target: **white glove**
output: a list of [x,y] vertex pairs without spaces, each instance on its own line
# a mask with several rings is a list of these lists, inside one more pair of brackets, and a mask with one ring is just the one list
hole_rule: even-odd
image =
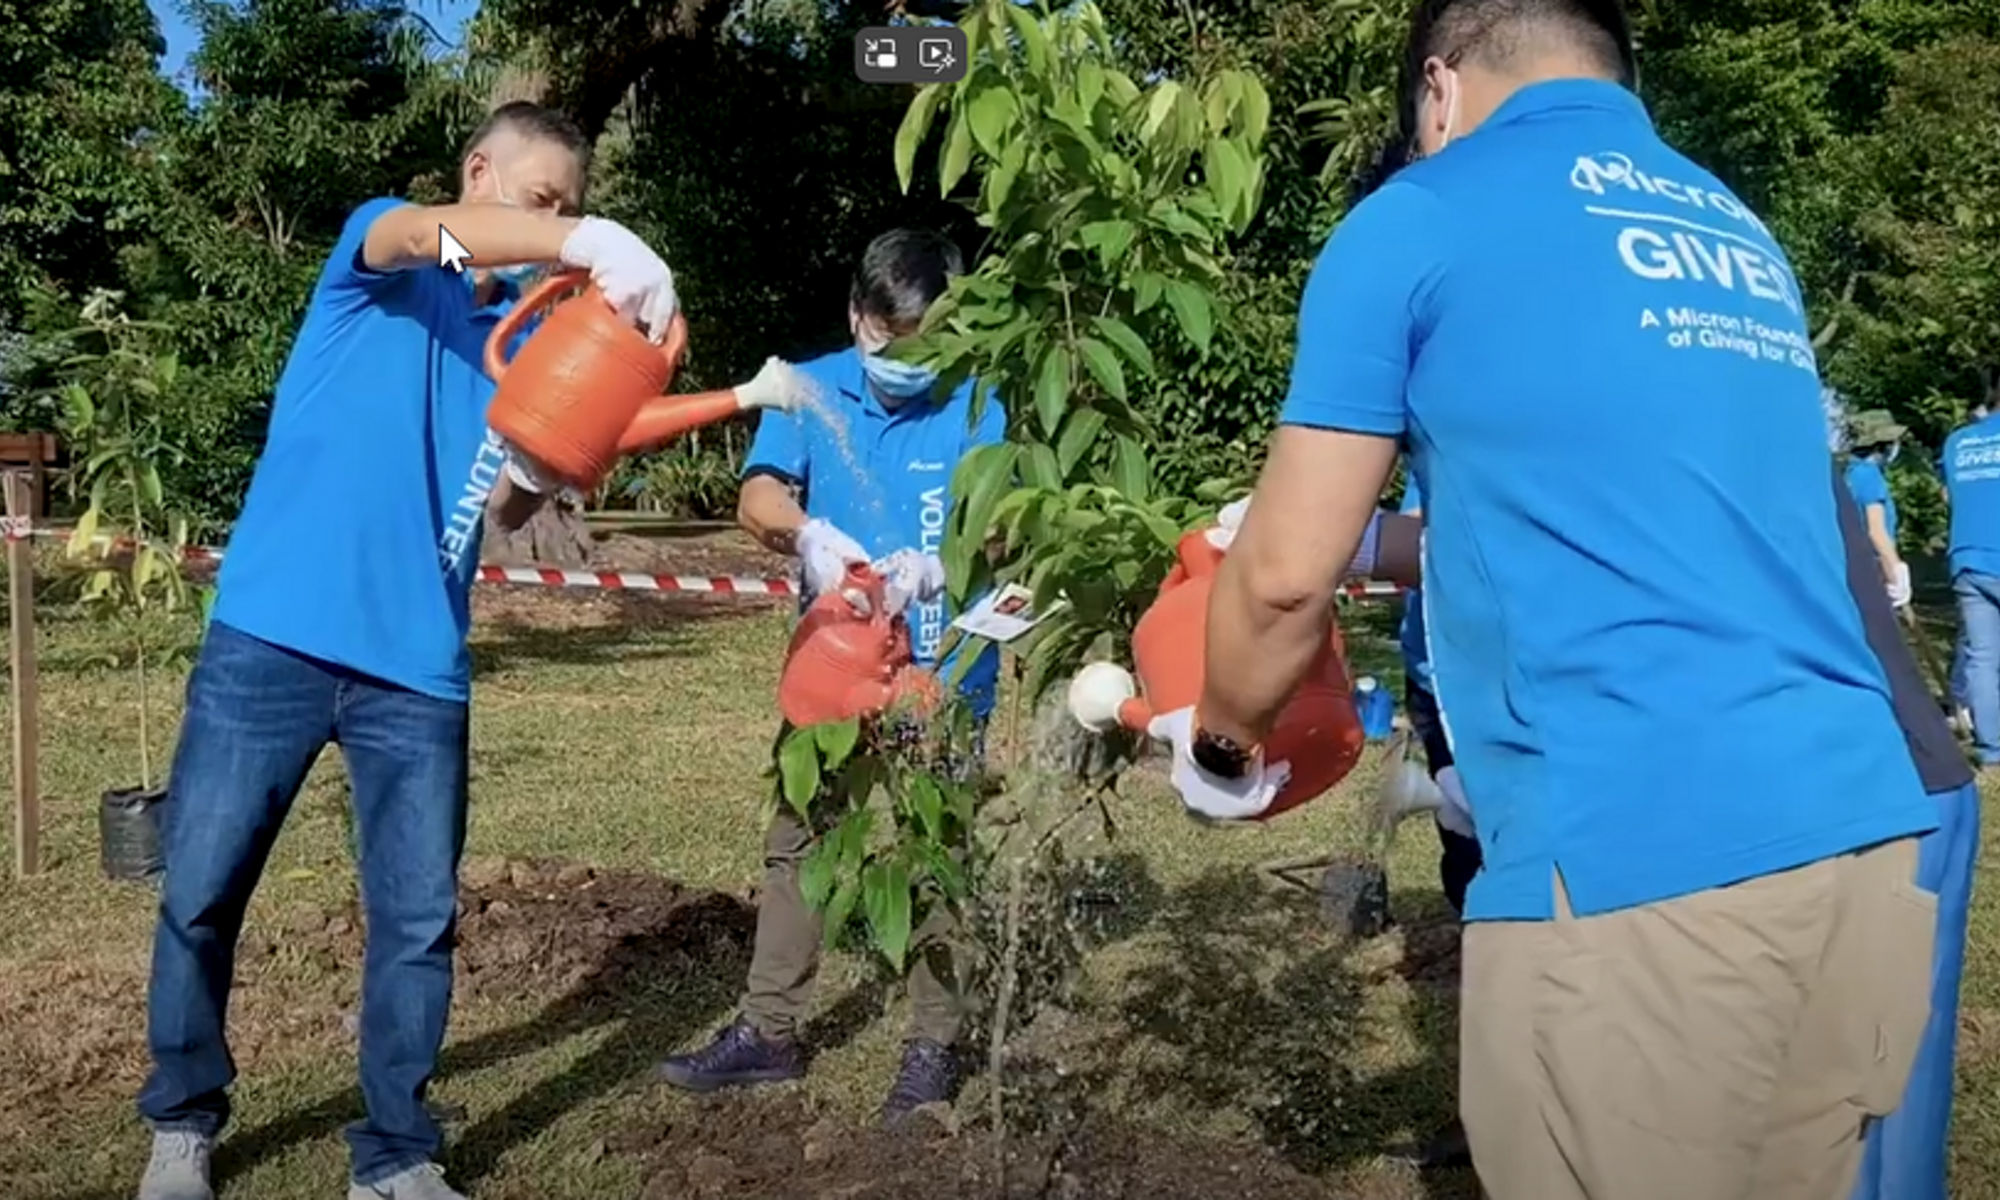
[[504,443],[507,454],[505,469],[506,475],[515,487],[535,495],[545,495],[560,488],[562,484],[560,480],[532,458],[509,443]]
[[1268,808],[1290,776],[1289,762],[1263,764],[1261,756],[1250,764],[1242,777],[1233,780],[1220,778],[1202,769],[1192,758],[1193,712],[1192,705],[1154,718],[1147,730],[1152,738],[1172,745],[1173,760],[1169,780],[1192,815],[1213,820],[1239,820],[1257,816]]
[[796,548],[802,563],[802,576],[807,593],[816,597],[840,586],[848,566],[853,563],[867,564],[871,558],[855,540],[826,521],[817,518],[806,521],[796,536]]
[[1476,838],[1476,827],[1470,806],[1455,766],[1448,766],[1438,772],[1435,781],[1445,801],[1437,811],[1436,819],[1442,827],[1463,837]]
[[789,412],[797,409],[813,387],[811,381],[800,371],[775,356],[767,359],[756,375],[749,381],[734,388],[740,404],[746,408],[771,409]]
[[1213,548],[1226,551],[1230,546],[1249,508],[1251,498],[1246,496],[1223,507],[1218,513],[1216,526],[1206,532],[1205,538]]
[[944,570],[940,558],[914,549],[902,549],[873,563],[875,571],[885,580],[885,602],[890,616],[900,613],[913,601],[925,604],[932,603],[943,594],[946,582]]
[[1913,596],[1911,579],[1907,562],[1898,562],[1895,569],[1895,578],[1888,588],[1890,601],[1893,608],[1900,609],[1910,605]]
[[585,216],[567,238],[560,253],[563,265],[588,270],[592,281],[621,315],[639,325],[653,343],[662,342],[678,306],[671,272],[666,263],[638,237],[614,221]]

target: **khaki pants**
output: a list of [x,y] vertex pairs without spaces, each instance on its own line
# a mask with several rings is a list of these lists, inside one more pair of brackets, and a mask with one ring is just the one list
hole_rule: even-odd
[[1475,922],[1465,928],[1461,1016],[1461,1110],[1482,1186],[1495,1200],[1846,1200],[1862,1159],[1864,1122],[1896,1107],[1928,1017],[1936,897],[1915,886],[1917,840],[1905,839],[1786,872],[1642,907],[1578,919],[1557,879],[1557,916],[1548,922]]
[[[747,992],[742,1005],[743,1014],[767,1037],[792,1037],[808,1009],[822,941],[822,922],[806,903],[799,882],[799,868],[811,845],[810,834],[790,809],[781,805],[767,835],[764,877]],[[944,909],[938,907],[913,937],[908,988],[912,1011],[909,1035],[950,1046],[961,1033],[962,1009],[948,942],[951,925]]]

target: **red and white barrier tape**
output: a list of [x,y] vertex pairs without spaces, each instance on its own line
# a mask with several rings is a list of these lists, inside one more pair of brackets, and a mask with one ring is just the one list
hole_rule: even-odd
[[[734,596],[796,597],[800,594],[798,581],[790,577],[693,576],[561,569],[543,566],[510,567],[481,564],[475,579],[482,583],[540,587],[643,591]],[[0,531],[7,542],[68,536],[63,531],[35,527],[28,518],[0,517]],[[1342,585],[1342,596],[1354,599],[1399,595],[1404,589],[1400,585],[1371,581]],[[183,553],[187,561],[209,563],[221,562],[223,549],[207,547],[187,547]]]

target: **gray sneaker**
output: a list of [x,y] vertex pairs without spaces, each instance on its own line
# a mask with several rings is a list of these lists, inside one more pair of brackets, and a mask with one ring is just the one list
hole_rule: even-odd
[[426,1162],[371,1184],[351,1184],[347,1200],[467,1200],[464,1196],[447,1185],[444,1180],[442,1168],[436,1164]]
[[181,1130],[161,1130],[155,1132],[151,1156],[138,1192],[138,1200],[215,1200],[210,1183],[210,1161],[213,1140],[196,1132]]

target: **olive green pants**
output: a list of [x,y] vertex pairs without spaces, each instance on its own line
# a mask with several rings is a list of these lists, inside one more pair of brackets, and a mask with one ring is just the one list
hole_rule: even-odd
[[[790,809],[781,805],[767,835],[763,880],[752,961],[741,1012],[766,1037],[792,1038],[809,1008],[822,941],[822,921],[804,900],[800,883],[800,867],[812,844],[810,833]],[[949,1046],[959,1037],[963,1022],[962,1001],[950,950],[951,918],[940,906],[913,936],[908,988],[912,1009],[909,1036]]]

